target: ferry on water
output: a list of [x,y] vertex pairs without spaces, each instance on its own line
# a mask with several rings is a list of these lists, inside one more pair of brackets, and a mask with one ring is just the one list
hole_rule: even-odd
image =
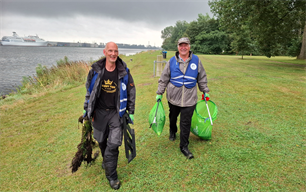
[[48,41],[46,41],[43,39],[38,37],[38,35],[35,36],[19,37],[16,32],[13,32],[13,36],[3,36],[2,38],[1,45],[6,46],[8,45],[13,46],[46,46],[48,45]]

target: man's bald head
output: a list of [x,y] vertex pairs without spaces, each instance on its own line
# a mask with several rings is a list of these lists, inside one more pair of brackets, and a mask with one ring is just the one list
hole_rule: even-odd
[[118,50],[118,47],[116,43],[112,42],[107,42],[109,43],[106,43],[105,49],[109,49],[107,48],[112,47],[115,46]]
[[108,42],[106,45],[104,50],[103,51],[104,56],[105,54],[106,59],[106,63],[109,64],[115,64],[116,61],[119,54],[118,47],[116,44],[117,43],[112,42]]

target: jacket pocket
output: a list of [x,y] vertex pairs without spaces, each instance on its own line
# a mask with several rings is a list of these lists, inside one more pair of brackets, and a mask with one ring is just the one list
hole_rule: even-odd
[[168,86],[167,87],[167,99],[172,101],[174,98],[174,90],[175,86],[171,83],[169,82]]
[[175,105],[179,105],[181,101],[182,97],[182,87],[177,87],[175,86],[171,83],[169,83],[167,87],[167,98],[171,103]]

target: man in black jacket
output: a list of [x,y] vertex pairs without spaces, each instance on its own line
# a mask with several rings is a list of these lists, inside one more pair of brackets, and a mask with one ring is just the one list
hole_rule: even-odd
[[86,111],[88,118],[92,118],[92,123],[94,130],[94,138],[98,141],[101,151],[103,159],[102,166],[105,170],[106,177],[109,181],[110,186],[114,189],[120,189],[120,182],[117,175],[117,166],[119,151],[119,147],[122,143],[123,131],[121,127],[123,114],[128,111],[131,120],[134,120],[133,113],[134,115],[136,92],[133,79],[125,62],[118,57],[118,46],[113,42],[108,42],[103,52],[106,57],[93,64],[91,69],[88,74],[86,85],[87,92],[85,97],[84,110]]

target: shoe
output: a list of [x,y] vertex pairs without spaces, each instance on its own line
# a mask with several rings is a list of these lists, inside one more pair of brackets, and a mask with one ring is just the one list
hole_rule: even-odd
[[176,133],[170,132],[169,140],[171,141],[175,141],[176,137]]
[[109,183],[112,189],[118,190],[120,187],[120,182],[117,178],[116,180],[110,180]]
[[187,147],[183,147],[185,148],[181,148],[181,152],[188,158],[186,159],[190,159],[194,158],[193,154],[189,151]]
[[105,164],[103,160],[102,165],[102,169],[105,169]]

